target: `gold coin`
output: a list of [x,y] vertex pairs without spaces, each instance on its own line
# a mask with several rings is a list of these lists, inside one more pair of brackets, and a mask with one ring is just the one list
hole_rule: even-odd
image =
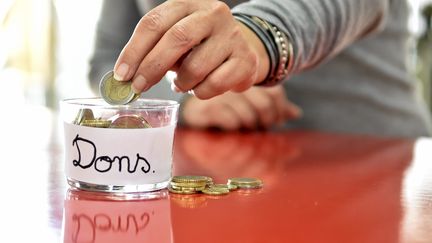
[[209,186],[214,184],[213,179],[211,177],[207,177],[208,179],[206,185]]
[[226,184],[228,188],[230,191],[237,190],[239,187],[237,185],[231,184]]
[[210,185],[209,187],[216,188],[228,189],[229,191],[228,185],[226,184],[212,184],[214,185]]
[[263,182],[259,179],[253,178],[232,178],[228,180],[228,184],[231,185],[235,185],[239,187],[237,188],[244,189],[253,189],[260,188],[263,186]]
[[172,185],[170,185],[172,189],[178,190],[191,191],[199,192],[205,189],[206,188],[205,186],[197,187],[181,187],[177,186],[170,184]]
[[211,178],[206,176],[188,175],[184,175],[186,176],[174,176],[171,181],[175,183],[202,183],[206,184],[209,180],[210,179],[211,181]]
[[151,128],[150,124],[142,117],[137,115],[123,115],[118,117],[111,123],[110,128]]
[[228,191],[232,191],[238,189],[238,186],[237,185],[229,184],[214,184],[212,185],[211,186],[211,187],[224,188],[230,190]]
[[188,182],[184,182],[178,183],[180,182],[174,182],[172,181],[171,180],[170,185],[177,188],[184,188],[182,187],[191,188],[205,188],[206,184],[204,181],[204,183]]
[[84,126],[100,128],[106,128],[110,127],[111,123],[111,121],[107,120],[103,120],[98,119],[94,120],[84,120],[79,124],[83,126]]
[[179,194],[193,194],[197,193],[196,191],[192,190],[181,190],[175,189],[170,186],[168,188],[169,192]]
[[104,75],[100,82],[99,88],[102,98],[108,103],[112,105],[124,105],[132,102],[139,98],[139,94],[136,94],[133,92],[131,87],[132,81],[119,81],[113,78],[113,70]]
[[86,109],[80,109],[74,121],[74,124],[79,125],[85,120],[94,120],[94,116],[92,110],[90,109],[84,108]]
[[203,192],[202,193],[209,195],[224,195],[229,193],[229,189],[227,188],[211,186],[210,186],[201,191]]

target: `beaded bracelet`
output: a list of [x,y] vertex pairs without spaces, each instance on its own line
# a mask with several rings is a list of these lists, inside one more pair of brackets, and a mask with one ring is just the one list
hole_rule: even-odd
[[286,34],[278,29],[277,27],[255,16],[251,16],[240,14],[234,14],[234,17],[254,31],[261,40],[265,46],[270,59],[270,69],[264,81],[257,85],[271,86],[277,84],[287,76],[293,65],[293,47]]
[[261,41],[265,47],[267,53],[269,57],[269,65],[270,67],[265,79],[266,81],[275,71],[278,57],[278,53],[277,47],[269,33],[256,23],[248,16],[239,14],[234,14],[234,18],[245,25],[255,33]]
[[272,86],[278,83],[286,77],[291,69],[293,64],[293,47],[285,33],[279,30],[276,26],[272,25],[266,21],[259,18],[255,16],[251,17],[251,19],[260,25],[264,29],[269,32],[273,39],[276,44],[278,51],[278,60],[276,68],[270,77],[269,77],[263,82],[258,85]]

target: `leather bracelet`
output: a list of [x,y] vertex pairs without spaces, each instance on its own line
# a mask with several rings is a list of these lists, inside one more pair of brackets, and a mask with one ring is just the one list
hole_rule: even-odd
[[269,86],[277,84],[287,76],[293,65],[293,47],[285,33],[279,30],[276,26],[272,25],[266,21],[259,18],[255,16],[251,17],[254,22],[258,24],[270,34],[273,38],[273,40],[277,47],[278,54],[278,58],[276,67],[272,74],[261,83],[257,85],[262,85]]
[[246,15],[240,14],[234,14],[234,18],[246,26],[254,32],[262,42],[265,47],[267,53],[269,57],[269,65],[270,67],[265,79],[266,80],[270,79],[270,78],[276,70],[278,61],[278,52],[277,47],[273,40],[273,37],[259,25],[254,21],[253,22],[252,18]]

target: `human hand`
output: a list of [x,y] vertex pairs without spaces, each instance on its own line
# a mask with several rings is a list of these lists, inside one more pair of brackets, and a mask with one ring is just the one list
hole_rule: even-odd
[[289,101],[286,96],[282,86],[278,85],[273,87],[253,87],[242,93],[228,92],[224,94],[208,100],[201,100],[192,96],[183,104],[182,114],[185,124],[192,127],[203,128],[216,127],[225,130],[236,130],[242,128],[250,129],[265,128],[282,123],[287,120],[301,117],[301,109]]
[[160,5],[149,12],[139,21],[132,36],[122,51],[114,67],[115,78],[119,80],[133,80],[132,88],[136,94],[147,90],[162,79],[166,72],[170,70],[177,72],[177,78],[173,81],[177,89],[184,92],[192,90],[197,98],[206,99],[222,94],[230,90],[240,92],[247,90],[251,86],[264,80],[269,70],[269,58],[261,41],[250,29],[234,19],[228,6],[224,2],[213,0],[170,0]]

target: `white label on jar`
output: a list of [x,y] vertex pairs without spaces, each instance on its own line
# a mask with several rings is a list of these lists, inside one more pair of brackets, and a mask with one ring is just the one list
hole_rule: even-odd
[[168,181],[171,175],[172,163],[172,153],[175,125],[156,128],[138,129],[119,129],[86,127],[73,124],[64,123],[65,134],[65,168],[66,176],[72,179],[93,184],[122,186],[129,185],[138,185],[153,184]]

